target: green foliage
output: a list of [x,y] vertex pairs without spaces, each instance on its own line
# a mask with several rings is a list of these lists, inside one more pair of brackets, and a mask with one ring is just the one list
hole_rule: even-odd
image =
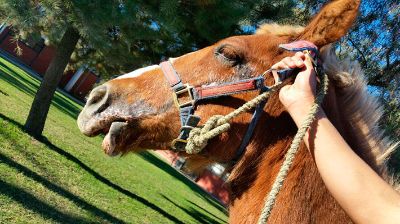
[[[88,63],[85,59],[94,59],[89,63],[104,74],[116,74],[129,71],[142,66],[159,62],[162,58],[178,56],[209,45],[225,37],[244,33],[240,26],[251,21],[251,11],[261,8],[267,8],[267,3],[259,7],[259,1],[240,1],[236,0],[230,1],[217,0],[199,1],[190,1],[167,0],[163,1],[123,1],[123,9],[113,13],[118,19],[111,22],[108,29],[115,32],[109,32],[113,39],[106,44],[101,44],[108,41],[99,41],[99,45],[94,46],[92,41],[87,42],[85,46],[92,45],[84,52],[78,52],[79,60]],[[78,6],[85,16],[92,12],[97,14],[95,10],[87,8],[85,4]],[[101,35],[95,34],[100,29],[100,27],[87,37],[95,36],[100,39]],[[268,19],[277,19],[276,14],[263,16]],[[281,5],[274,8],[285,7]],[[88,27],[96,27],[91,25]]]
[[297,11],[296,5],[296,1],[269,0],[260,0],[256,1],[254,6],[250,12],[249,16],[249,20],[252,25],[257,25],[268,22],[277,22],[282,23],[293,24],[293,20],[295,17],[296,9]]
[[28,0],[3,0],[0,4],[0,11],[8,12],[0,15],[0,19],[5,19],[19,30],[22,38],[28,35],[39,34],[47,36],[49,44],[57,45],[66,26],[72,26],[78,30],[81,36],[81,40],[72,58],[71,64],[77,66],[85,64],[94,69],[100,74],[105,77],[130,71],[138,67],[159,62],[162,58],[177,56],[209,45],[225,37],[244,33],[243,27],[256,24],[261,21],[272,20],[276,21],[286,19],[292,12],[291,8],[294,4],[292,0],[249,0],[245,1],[235,0],[230,1],[218,0],[190,0],[186,1],[174,0],[155,1],[151,0],[99,0],[95,1],[87,0],[42,0],[38,1]]
[[360,62],[365,72],[368,79],[368,83],[374,92],[379,92],[379,98],[384,106],[385,112],[382,122],[382,126],[386,128],[388,134],[396,141],[400,141],[400,60],[400,37],[399,33],[400,29],[400,6],[398,2],[390,0],[384,1],[364,1],[358,21],[350,33],[343,40],[339,47],[345,45],[344,55],[349,55]]

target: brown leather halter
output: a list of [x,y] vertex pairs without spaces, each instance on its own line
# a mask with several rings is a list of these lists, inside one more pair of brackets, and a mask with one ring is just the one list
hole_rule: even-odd
[[[200,86],[196,87],[183,83],[170,61],[163,61],[160,65],[165,77],[173,92],[173,97],[175,104],[178,109],[180,114],[181,126],[180,135],[171,143],[171,149],[175,151],[185,151],[185,148],[190,131],[197,126],[200,120],[199,116],[194,115],[196,105],[206,102],[208,100],[240,93],[257,90],[261,93],[269,90],[269,87],[264,85],[264,78],[267,73],[273,73],[276,82],[281,82],[283,78],[288,76],[294,69],[289,69],[277,71],[269,69],[258,77],[236,81],[237,82],[229,82],[214,86]],[[264,101],[257,106],[254,112],[244,137],[234,159],[235,160],[240,158],[248,144],[251,138],[256,125],[263,111],[266,101]],[[295,52],[307,50],[313,53],[313,57],[317,58],[318,49],[314,44],[307,41],[298,41],[287,44],[281,44],[279,47],[292,52]]]
[[[180,135],[172,143],[171,148],[176,151],[184,151],[190,131],[199,124],[200,118],[194,114],[195,108],[199,103],[203,103],[208,100],[250,91],[254,91],[258,90],[261,92],[268,91],[268,87],[264,86],[264,77],[259,75],[259,77],[232,82],[225,83],[215,86],[204,86],[194,87],[188,84],[183,84],[178,74],[169,61],[164,61],[160,65],[168,82],[173,91],[173,97],[176,107],[179,109],[181,121],[181,126]],[[253,127],[248,129],[246,136],[242,142],[242,146],[243,150],[238,150],[239,157],[246,146],[251,136],[254,128],[262,111],[265,101],[262,105],[260,104],[255,111],[251,123],[254,123]]]

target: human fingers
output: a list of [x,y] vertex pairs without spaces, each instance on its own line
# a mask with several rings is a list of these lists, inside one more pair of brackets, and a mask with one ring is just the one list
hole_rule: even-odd
[[305,57],[305,60],[303,61],[305,66],[305,71],[307,71],[307,74],[311,76],[312,75],[314,75],[315,77],[314,71],[314,67],[313,65],[311,56],[308,54],[303,56]]
[[282,61],[284,63],[290,68],[300,68],[304,67],[305,54],[302,52],[295,52],[297,53],[293,56],[284,58]]
[[304,66],[303,71],[299,72],[299,73],[296,78],[295,81],[294,85],[299,88],[305,90],[313,92],[315,92],[316,84],[316,77],[315,73],[311,59],[309,55],[306,55],[305,58],[304,62],[305,68]]
[[294,55],[296,56],[288,57],[287,57],[283,59],[279,62],[275,64],[270,68],[278,70],[293,68],[300,68],[304,67],[304,64],[303,59],[304,55]]
[[301,68],[304,67],[305,54],[302,52],[296,52],[296,54],[295,55],[291,57],[292,61],[294,61],[297,66],[297,67]]
[[280,61],[272,66],[271,69],[276,70],[280,70],[289,68],[289,66],[281,60],[282,61]]
[[301,78],[301,77],[306,78],[310,77],[312,75],[314,70],[313,65],[311,60],[312,60],[309,55],[304,55],[304,57],[305,57],[303,61],[304,65],[304,67],[301,72],[300,71],[298,77]]
[[298,67],[296,62],[298,61],[294,60],[294,57],[287,57],[283,59],[282,62],[286,64],[288,68],[296,68]]

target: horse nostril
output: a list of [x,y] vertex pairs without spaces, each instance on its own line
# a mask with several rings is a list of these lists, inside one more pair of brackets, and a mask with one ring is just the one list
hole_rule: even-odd
[[108,99],[109,97],[108,88],[106,85],[102,85],[92,90],[92,91],[86,104],[86,110],[91,112],[91,114],[94,114],[99,113],[106,109],[108,106]]

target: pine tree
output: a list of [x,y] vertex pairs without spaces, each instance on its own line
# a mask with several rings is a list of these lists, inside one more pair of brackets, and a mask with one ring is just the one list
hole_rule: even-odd
[[[185,1],[175,0],[166,0],[162,1],[144,1],[140,2],[128,1],[123,2],[121,12],[122,18],[114,22],[114,26],[107,31],[112,40],[106,45],[93,46],[85,43],[84,51],[77,52],[75,59],[81,63],[89,64],[105,77],[126,72],[145,65],[157,63],[164,58],[178,56],[212,44],[225,37],[246,33],[246,27],[252,27],[265,20],[276,21],[285,19],[292,14],[294,4],[292,0],[252,0],[244,1],[234,0],[230,1],[218,0],[209,0],[199,1],[189,0]],[[124,15],[140,15],[140,21],[133,21],[130,17]],[[81,7],[85,14],[93,13],[92,9]]]

